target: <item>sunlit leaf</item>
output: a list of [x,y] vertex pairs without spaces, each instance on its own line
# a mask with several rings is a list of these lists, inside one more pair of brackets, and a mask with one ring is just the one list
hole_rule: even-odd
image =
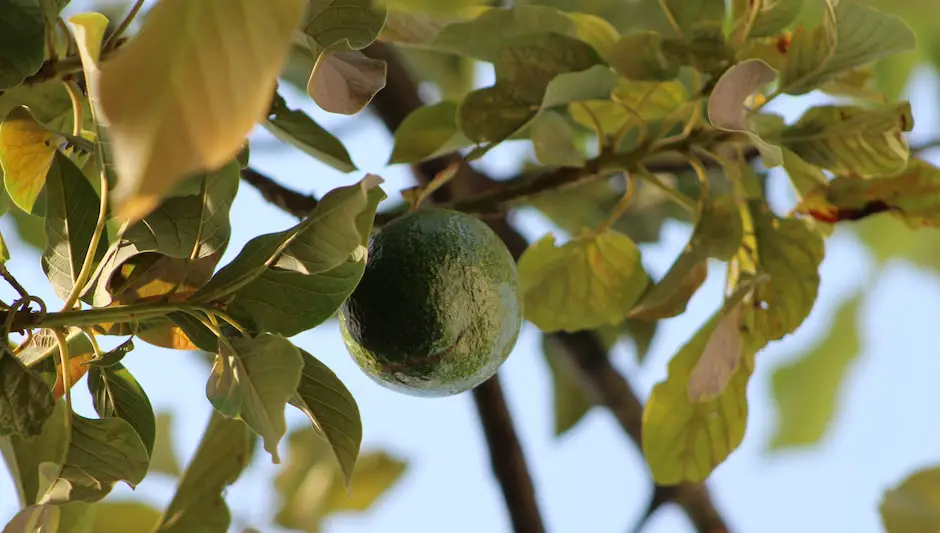
[[912,160],[905,172],[895,176],[863,180],[839,177],[807,194],[797,208],[798,212],[806,213],[821,221],[832,223],[845,220],[856,220],[879,213],[890,212],[914,228],[940,225],[940,169],[924,161]]
[[46,20],[43,10],[43,0],[0,0],[0,90],[8,89],[18,85],[28,76],[38,71],[45,57],[45,46]]
[[322,109],[329,112],[347,115],[352,115],[361,111],[386,84],[387,65],[384,60],[372,59],[357,50],[340,50],[338,51],[326,51],[319,56],[308,82],[307,92]]
[[554,166],[582,167],[586,159],[576,144],[573,130],[565,118],[556,111],[546,110],[538,115],[531,124],[530,136],[532,141],[536,156],[542,164]]
[[54,400],[48,384],[29,370],[4,346],[0,350],[0,436],[11,434],[20,435],[28,438],[37,436],[41,433],[43,425],[53,412]]
[[0,164],[3,170],[4,185],[8,195],[18,207],[29,213],[41,211],[44,206],[44,200],[40,196],[45,184],[47,174],[53,162],[56,151],[55,135],[40,124],[36,122],[29,110],[23,107],[17,107],[12,110],[0,124]]
[[57,502],[61,500],[95,502],[102,499],[109,494],[117,482],[123,481],[132,489],[143,480],[147,472],[149,460],[147,450],[134,428],[122,418],[89,419],[73,413],[71,425],[72,429],[67,456],[57,479],[44,497],[46,501]]
[[[642,450],[656,483],[671,485],[683,482],[700,483],[739,446],[744,436],[748,411],[746,393],[748,379],[753,370],[754,353],[742,342],[737,353],[721,353],[721,347],[712,343],[718,328],[734,336],[739,324],[742,301],[751,288],[742,288],[735,292],[711,318],[679,351],[669,363],[667,379],[655,386],[643,410]],[[696,368],[709,352],[721,358],[714,361],[721,365],[707,374],[707,378],[693,386],[692,377]],[[730,365],[732,359],[736,360],[733,370]],[[725,387],[715,396],[721,384]]]
[[804,94],[832,79],[841,72],[873,62],[889,56],[914,49],[917,42],[912,31],[899,17],[878,11],[858,1],[840,1],[833,8],[831,0],[827,0],[823,24],[810,32],[801,27],[795,31],[789,47],[787,64],[781,73],[778,91],[792,94]]
[[911,131],[914,125],[909,101],[891,106],[870,109],[853,106],[824,105],[811,108],[794,124],[784,129],[779,136],[779,142],[785,147],[790,149],[808,163],[839,174],[850,174],[865,177],[896,173],[904,169],[909,157],[909,151],[902,133]]
[[407,116],[394,134],[394,145],[389,164],[415,162],[440,156],[473,144],[458,128],[457,115],[459,106],[457,102],[445,100],[436,104],[420,107]]
[[529,247],[520,258],[518,265],[525,301],[525,316],[543,331],[548,332],[561,330],[573,331],[620,323],[647,288],[648,278],[641,262],[640,251],[629,237],[615,231],[609,230],[597,235],[587,232],[560,247],[556,247],[554,235],[549,234]]
[[138,434],[147,452],[149,458],[152,454],[156,433],[154,412],[148,396],[138,382],[121,363],[105,367],[91,366],[88,377],[88,386],[96,412],[102,417],[119,417],[128,422]]
[[895,487],[885,491],[879,507],[882,521],[887,533],[931,533],[940,528],[940,467],[932,466],[913,473]]
[[154,532],[190,533],[196,531],[226,531],[231,521],[231,516],[223,496],[226,487],[233,483],[250,462],[252,445],[250,430],[242,421],[226,418],[218,413],[213,412],[196,452],[179,483],[175,494]]
[[228,417],[242,419],[253,431],[262,436],[266,450],[270,453],[274,463],[280,463],[277,446],[286,431],[285,408],[299,385],[304,362],[298,349],[284,337],[267,334],[261,334],[255,337],[237,337],[220,344],[221,351],[216,358],[206,389],[206,396],[219,412]]
[[359,453],[359,449],[362,437],[362,428],[358,406],[353,396],[335,374],[325,365],[307,352],[300,350],[304,363],[299,385],[295,394],[290,403],[305,413],[309,418],[315,429],[328,441],[343,474],[346,484],[350,482]]
[[289,108],[284,100],[280,95],[276,94],[267,120],[263,125],[273,135],[282,141],[292,145],[318,160],[342,172],[351,172],[357,170],[342,142],[318,124],[304,112]]
[[187,0],[163,0],[152,7],[137,34],[116,54],[102,65],[100,80],[101,107],[108,120],[110,141],[113,147],[115,167],[120,177],[115,191],[120,215],[132,219],[145,217],[178,181],[194,173],[217,170],[234,158],[241,148],[244,138],[267,111],[295,29],[300,21],[305,1],[288,0],[269,5],[246,0],[191,2]]
[[[57,153],[46,178],[46,193],[47,203],[45,220],[46,246],[42,256],[42,267],[57,295],[65,300],[73,289],[88,253],[91,239],[95,230],[99,207],[99,198],[88,181],[78,168],[64,155]],[[95,263],[100,261],[108,247],[107,236],[103,234],[93,255]]]
[[794,361],[784,363],[773,371],[771,382],[778,413],[778,424],[769,445],[771,449],[803,447],[815,444],[826,435],[836,411],[841,386],[851,365],[860,354],[861,346],[860,334],[858,326],[861,296],[857,295],[840,305],[821,341]]

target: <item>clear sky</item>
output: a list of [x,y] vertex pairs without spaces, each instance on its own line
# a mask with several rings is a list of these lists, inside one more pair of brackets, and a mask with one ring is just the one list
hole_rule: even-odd
[[[898,261],[877,271],[866,249],[847,232],[838,232],[828,241],[819,296],[812,314],[798,332],[762,351],[749,387],[750,420],[744,443],[712,476],[709,482],[715,501],[735,532],[773,532],[875,533],[882,530],[876,509],[882,493],[918,467],[940,463],[940,428],[935,421],[940,392],[934,381],[940,370],[933,317],[940,316],[940,277]],[[402,479],[364,515],[338,515],[325,523],[325,533],[447,533],[510,532],[470,394],[436,400],[409,397],[381,388],[360,372],[345,351],[335,321],[292,339],[331,367],[352,391],[360,406],[364,429],[363,450],[383,448],[410,463]],[[527,324],[513,353],[500,374],[535,483],[542,511],[551,532],[619,533],[630,529],[648,501],[650,485],[643,458],[606,411],[596,408],[563,439],[552,438],[551,388],[535,328]],[[829,325],[832,313],[847,294],[862,284],[869,294],[864,303],[863,349],[840,391],[841,408],[827,437],[814,449],[770,454],[766,449],[776,421],[768,383],[772,369],[812,347]],[[208,369],[194,354],[158,349],[141,342],[125,362],[149,395],[156,411],[172,412],[175,450],[185,463],[196,448],[211,408],[204,395]],[[713,265],[712,275],[684,315],[664,322],[644,366],[637,366],[630,343],[618,344],[612,359],[643,398],[665,374],[667,361],[719,304],[723,278],[719,265]],[[366,115],[351,120],[327,115],[295,92],[288,92],[289,104],[307,110],[325,126],[339,132],[361,171],[382,174],[391,201],[412,182],[406,167],[385,168],[392,141],[379,122]],[[271,149],[270,135],[257,130],[251,164],[298,190],[319,194],[360,179],[363,173],[342,175],[290,148]],[[278,470],[261,452],[251,467],[230,489],[227,499],[235,517],[232,531],[250,524],[266,532],[281,531],[266,525],[278,506],[270,481]],[[290,227],[295,220],[265,203],[251,187],[243,184],[232,211],[233,236],[225,262],[252,236]],[[49,303],[57,301],[40,269],[38,254],[19,243],[6,217],[0,227],[14,254],[8,268]],[[936,136],[938,79],[924,72],[916,78],[911,96],[917,126],[912,138],[922,140]],[[657,246],[644,246],[645,264],[655,278],[662,274],[687,240],[690,227],[670,223]],[[173,495],[174,480],[152,474],[134,492],[122,485],[114,491],[114,499],[140,498],[162,508]],[[661,510],[645,531],[649,533],[679,533],[692,530],[679,510]],[[526,235],[533,239],[556,229],[536,211],[523,210],[513,215]],[[522,142],[495,149],[487,168],[508,172],[528,147]],[[0,468],[0,524],[15,514],[16,496],[7,472]],[[786,177],[776,171],[770,180],[774,207],[783,213],[791,204]],[[84,381],[75,388],[75,409],[90,417],[93,412]],[[774,106],[792,120],[818,96]],[[287,418],[292,429],[310,423],[292,408]]]

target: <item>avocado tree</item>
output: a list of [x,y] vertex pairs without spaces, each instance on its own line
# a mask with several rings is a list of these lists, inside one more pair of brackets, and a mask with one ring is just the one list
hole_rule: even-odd
[[[363,510],[402,474],[404,463],[384,453],[359,453],[363,430],[358,402],[328,365],[294,338],[314,328],[341,328],[351,357],[378,384],[415,396],[473,395],[514,532],[547,531],[498,376],[525,322],[539,330],[555,388],[555,433],[569,432],[593,405],[608,409],[645,459],[654,488],[637,532],[664,503],[680,505],[696,532],[735,530],[713,503],[705,480],[741,446],[748,423],[747,385],[764,349],[798,330],[815,305],[828,236],[840,228],[856,232],[877,255],[936,265],[939,172],[908,139],[916,115],[901,94],[914,68],[940,50],[933,12],[916,1],[810,0],[433,1],[429,0],[139,0],[116,9],[59,0],[0,0],[0,153],[5,228],[42,252],[38,264],[56,298],[43,298],[5,263],[25,250],[0,244],[0,274],[6,282],[0,312],[7,341],[0,353],[0,448],[20,505],[3,532],[226,532],[232,527],[316,531],[331,512]],[[123,361],[157,348],[188,351],[209,364],[204,407],[213,411],[196,451],[182,472],[166,458],[166,424]],[[816,442],[832,417],[835,382],[804,390],[807,376],[842,367],[857,347],[855,326],[860,293],[834,312],[833,336],[808,358],[773,377],[782,423],[780,446]],[[719,266],[726,286],[711,315],[673,355],[664,378],[642,402],[607,354],[620,340],[631,339],[641,360],[661,321],[682,315],[693,297]],[[360,171],[341,140],[284,97],[301,91],[323,111],[357,120],[373,112],[395,138],[387,166],[411,165],[415,187],[391,192],[381,176]],[[331,167],[358,180],[314,198],[253,166],[249,135],[257,125],[307,157],[312,169]],[[888,532],[935,531],[940,523],[940,470],[924,469],[886,493],[879,509]],[[223,496],[253,460],[286,466],[276,485],[283,499],[272,524],[242,524]],[[280,232],[257,234],[225,262],[234,218],[258,216],[232,208],[246,184],[298,221]],[[176,494],[165,510],[107,498],[118,483],[135,486],[156,470],[176,476]],[[657,242],[665,224],[687,225],[691,237],[662,276],[648,273],[640,246]],[[558,228],[528,243],[509,217],[522,208],[536,208]],[[496,179],[483,170],[494,148],[506,146],[528,155],[510,177]],[[788,123],[774,106],[812,93],[829,98]],[[768,176],[788,178],[795,200],[789,210],[771,207]],[[84,380],[97,417],[75,413],[71,395]],[[310,426],[289,434],[284,414],[293,408],[308,416]],[[494,80],[480,83],[480,68],[492,68]]]

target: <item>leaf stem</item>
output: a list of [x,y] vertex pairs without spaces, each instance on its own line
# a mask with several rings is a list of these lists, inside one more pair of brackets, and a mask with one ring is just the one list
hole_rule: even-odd
[[71,391],[70,354],[68,344],[65,335],[57,328],[52,328],[52,332],[56,339],[59,350],[62,375],[63,390],[67,409],[66,426],[67,433],[70,433],[72,413]]
[[623,175],[625,187],[624,194],[609,214],[606,220],[595,229],[594,235],[599,235],[607,231],[623,214],[626,210],[632,197],[634,190],[633,180],[630,173],[624,171]]
[[69,294],[62,308],[63,311],[71,310],[79,298],[92,272],[95,255],[106,227],[108,207],[109,185],[105,168],[103,167],[99,170],[100,178],[100,200],[98,218],[81,269]]
[[666,4],[666,0],[657,0],[664,13],[670,25],[676,32],[679,38],[684,38],[682,30],[670,9]]
[[102,51],[113,49],[120,38],[133,21],[143,6],[145,0],[136,0],[136,1],[114,32],[108,39],[102,49]]
[[204,306],[192,305],[183,302],[148,302],[118,306],[78,310],[74,309],[48,313],[42,316],[35,314],[26,316],[31,319],[19,324],[15,319],[12,325],[24,328],[52,328],[70,326],[76,327],[91,326],[107,322],[129,322],[137,320],[161,317],[174,312],[181,311],[210,309]]
[[653,173],[644,165],[638,165],[637,177],[661,190],[665,194],[676,203],[688,211],[693,214],[697,212],[697,203],[690,197],[678,190],[665,184]]
[[69,96],[71,102],[73,114],[73,136],[80,136],[84,119],[84,115],[83,100],[81,91],[77,84],[72,80],[63,80],[62,82]]

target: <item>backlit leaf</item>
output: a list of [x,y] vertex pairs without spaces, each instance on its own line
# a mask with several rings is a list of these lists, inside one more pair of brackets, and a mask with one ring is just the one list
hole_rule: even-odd
[[148,533],[153,530],[160,520],[161,512],[145,503],[133,501],[109,501],[96,504],[94,512],[94,533]]
[[128,422],[138,434],[147,452],[148,458],[152,455],[156,432],[154,412],[148,396],[132,374],[120,363],[105,367],[91,366],[88,377],[88,386],[96,412],[102,417],[119,417]]
[[815,444],[826,435],[835,414],[842,384],[851,365],[860,354],[861,342],[858,326],[861,296],[857,295],[840,305],[822,340],[797,359],[783,364],[774,369],[771,379],[773,394],[778,413],[778,424],[769,445],[771,449],[803,447]]
[[276,93],[267,121],[262,125],[273,135],[279,139],[298,148],[305,153],[330,166],[343,172],[351,172],[357,170],[342,142],[318,124],[303,111],[290,109],[280,95]]
[[525,301],[525,317],[545,332],[590,329],[604,325],[621,323],[648,286],[648,278],[643,268],[639,248],[626,236],[611,229],[595,236],[587,232],[560,247],[556,247],[554,236],[549,234],[529,247],[519,259],[518,265]]
[[576,144],[573,130],[565,118],[556,111],[546,110],[538,115],[531,124],[530,134],[537,159],[544,165],[555,166],[582,167],[586,159]]
[[155,420],[155,437],[154,444],[150,459],[150,472],[157,472],[166,474],[176,477],[181,474],[181,469],[179,461],[174,448],[174,441],[171,434],[172,430],[172,414],[168,412],[156,413]]
[[379,451],[363,454],[357,462],[351,483],[351,491],[346,492],[340,484],[333,484],[325,503],[325,509],[326,513],[341,512],[363,512],[369,509],[374,503],[381,496],[400,479],[406,468],[406,464],[401,460],[386,452]]
[[140,219],[148,214],[177,182],[194,173],[216,170],[232,160],[240,150],[245,137],[267,111],[295,29],[300,21],[305,2],[298,0],[285,0],[269,6],[248,0],[217,0],[193,3],[186,0],[163,0],[152,7],[137,34],[112,58],[102,64],[100,79],[101,108],[107,118],[115,166],[120,178],[115,193],[119,201],[119,214],[130,219]]
[[[642,449],[654,480],[660,484],[672,485],[684,482],[700,483],[739,446],[744,436],[748,412],[746,393],[748,379],[753,370],[754,355],[743,342],[738,354],[713,353],[718,347],[711,343],[717,329],[735,330],[743,298],[751,288],[742,288],[735,292],[699,331],[682,347],[669,363],[667,379],[655,385],[644,409],[642,436]],[[716,360],[724,370],[719,373],[712,371],[708,377],[724,380],[725,387],[718,395],[702,394],[692,399],[692,374],[709,351],[721,358]],[[697,383],[695,392],[715,393],[719,380],[715,379],[715,387],[711,387],[711,379]],[[726,365],[734,355],[738,355],[736,369]],[[708,385],[701,389],[701,383]]]
[[42,480],[40,471],[44,464],[51,465],[56,469],[64,462],[68,446],[67,427],[67,411],[64,399],[55,403],[53,412],[43,425],[40,434],[28,439],[13,434],[6,438],[0,438],[0,451],[3,455],[13,483],[23,506],[34,505],[44,493],[50,480]]
[[218,411],[229,418],[241,418],[252,430],[263,438],[265,448],[270,454],[275,464],[280,462],[277,446],[286,431],[285,406],[298,387],[304,362],[297,348],[284,337],[267,334],[261,334],[253,338],[239,337],[229,339],[228,343],[220,343],[221,350],[214,363],[206,390],[207,397]]
[[122,418],[112,417],[101,419],[89,419],[73,413],[72,418],[72,433],[66,458],[58,477],[45,496],[46,501],[58,502],[62,498],[71,501],[97,502],[108,495],[118,481],[123,481],[133,488],[143,480],[147,472],[149,460],[146,448],[134,428]]
[[362,436],[362,428],[359,409],[355,399],[342,382],[328,367],[307,352],[300,350],[304,363],[299,386],[290,403],[305,413],[309,418],[315,429],[328,441],[347,485],[350,481],[359,453]]
[[910,475],[898,485],[885,491],[879,507],[882,521],[887,533],[930,533],[940,528],[940,467],[936,466],[922,469]]
[[913,228],[940,225],[940,169],[924,161],[912,160],[904,172],[896,176],[863,180],[852,178],[838,177],[806,195],[797,207],[799,212],[808,214],[821,221],[832,223],[845,220],[855,220],[880,213],[889,212],[903,220]]
[[902,133],[911,131],[914,125],[909,101],[891,106],[869,109],[853,106],[824,105],[811,108],[794,124],[785,128],[779,135],[779,139],[768,139],[790,149],[808,163],[838,174],[849,174],[865,177],[896,173],[904,169],[909,157],[909,151]]
[[[42,256],[42,267],[57,295],[64,301],[73,289],[83,265],[96,225],[99,208],[99,199],[92,186],[72,161],[60,153],[55,153],[53,164],[46,177],[46,193],[47,203],[45,220],[46,246]],[[95,263],[100,261],[108,247],[107,236],[103,234],[93,255]]]
[[249,428],[241,421],[224,417],[217,412],[213,412],[196,452],[179,482],[176,492],[154,532],[163,533],[184,533],[226,531],[231,522],[231,516],[223,496],[225,489],[236,480],[251,460],[252,438]]
[[449,153],[472,144],[459,129],[457,123],[457,115],[459,106],[457,102],[445,100],[436,104],[420,107],[408,115],[394,133],[394,145],[389,164],[421,161]]
[[39,0],[0,0],[0,91],[17,86],[28,76],[38,71],[45,57],[45,43],[46,21],[43,11],[43,2]]
[[633,124],[638,117],[649,123],[675,116],[682,111],[683,104],[689,99],[688,91],[680,81],[659,82],[637,81],[621,79],[610,95],[604,99],[593,99],[582,102],[577,102],[569,106],[569,112],[575,121],[588,128],[595,129],[595,119],[605,134],[614,135],[628,123]]
[[320,55],[308,81],[307,92],[323,110],[333,113],[352,115],[361,111],[386,84],[387,65],[384,60],[372,59],[357,50],[325,51]]
[[860,2],[852,0],[841,1],[833,7],[831,0],[826,0],[823,23],[811,32],[801,27],[795,31],[789,47],[787,64],[781,73],[778,91],[797,95],[809,92],[844,71],[880,60],[886,57],[914,49],[917,42],[912,31],[899,17],[881,12]]
[[43,425],[53,412],[54,402],[49,385],[26,368],[5,346],[0,351],[0,436],[11,434],[20,435],[28,438],[37,436],[41,433]]
[[55,135],[40,124],[36,122],[29,110],[23,107],[17,107],[12,110],[0,124],[0,164],[3,170],[4,186],[8,195],[19,208],[29,213],[34,213],[37,209],[41,214],[44,203],[40,196],[45,184],[47,174],[53,162],[56,151]]

